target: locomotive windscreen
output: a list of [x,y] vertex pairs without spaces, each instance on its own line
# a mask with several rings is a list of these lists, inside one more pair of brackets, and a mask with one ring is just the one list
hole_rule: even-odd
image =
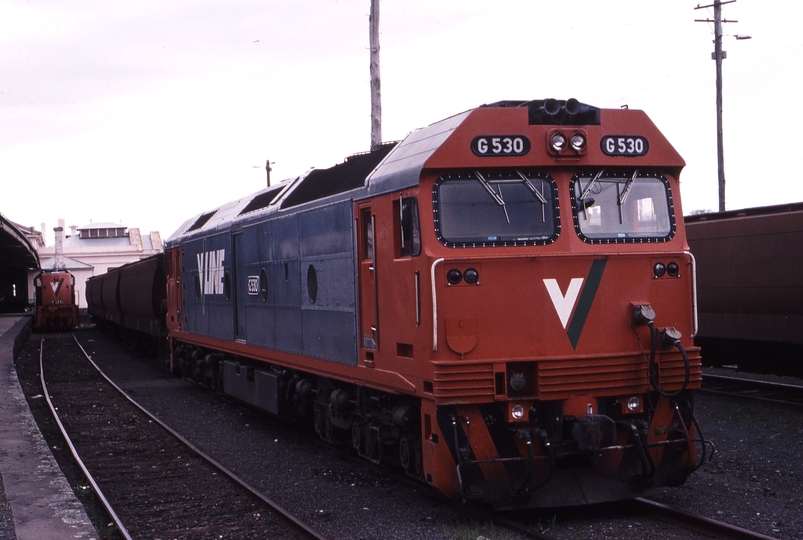
[[673,223],[668,186],[663,178],[657,175],[641,175],[637,170],[630,173],[607,173],[601,171],[596,174],[581,174],[576,176],[572,183],[572,192],[575,203],[576,222],[580,233],[586,239],[624,240],[631,239],[668,239],[673,234]]
[[507,171],[495,173],[475,171],[468,174],[444,176],[435,186],[434,198],[437,202],[438,220],[436,225],[440,238],[447,244],[460,244],[489,243],[493,245],[521,244],[547,241],[555,236],[556,228],[553,195],[554,191],[553,180],[545,175],[531,174],[525,175],[518,171]]

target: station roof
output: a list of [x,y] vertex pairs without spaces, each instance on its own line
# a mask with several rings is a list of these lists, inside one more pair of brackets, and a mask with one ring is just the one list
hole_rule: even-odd
[[0,214],[0,271],[11,269],[40,269],[40,264],[38,254],[26,236],[10,221]]
[[121,224],[117,224],[109,222],[101,222],[99,223],[92,223],[80,227],[76,227],[77,230],[102,229],[127,229],[128,227]]
[[[64,268],[63,269],[68,271],[83,270],[92,270],[94,267],[90,265],[69,257],[63,257]],[[48,257],[41,260],[41,268],[44,270],[57,270],[55,257]]]

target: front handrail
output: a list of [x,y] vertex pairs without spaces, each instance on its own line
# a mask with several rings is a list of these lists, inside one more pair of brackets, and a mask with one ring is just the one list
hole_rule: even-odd
[[444,261],[444,258],[439,258],[432,263],[430,272],[431,278],[432,301],[433,317],[433,351],[438,351],[438,322],[437,299],[437,294],[435,277],[435,273],[437,265]]

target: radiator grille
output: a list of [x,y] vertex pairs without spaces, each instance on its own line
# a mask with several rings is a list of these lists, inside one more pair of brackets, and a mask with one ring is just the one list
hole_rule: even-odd
[[[647,392],[650,384],[647,359],[640,353],[611,357],[581,358],[569,358],[534,361],[537,384],[537,390],[533,397],[543,400],[565,399],[577,395],[614,396]],[[479,363],[435,362],[434,367],[433,394],[440,398],[467,400],[494,397],[494,363]],[[683,383],[685,370],[682,356],[677,351],[659,355],[659,384],[664,392],[677,391]],[[702,377],[699,350],[695,349],[688,352],[691,368],[688,389],[699,388]]]
[[457,363],[434,363],[434,395],[443,398],[462,398],[467,399],[479,397],[494,396],[494,371],[492,363],[477,363],[473,364]]
[[640,355],[634,356],[603,358],[568,359],[542,361],[538,363],[537,371],[539,398],[543,400],[561,399],[580,394],[607,395],[617,395],[644,392],[648,383],[647,361]]
[[[679,390],[685,378],[685,369],[683,359],[679,352],[664,355],[660,361],[659,374],[659,384],[664,392],[673,392]],[[690,378],[687,388],[700,388],[702,377],[702,370],[699,351],[694,350],[687,352],[690,362]]]

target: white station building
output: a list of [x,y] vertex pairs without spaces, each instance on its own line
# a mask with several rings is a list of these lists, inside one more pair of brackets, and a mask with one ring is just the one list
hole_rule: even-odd
[[[59,227],[55,227],[56,234],[55,245],[46,247],[42,246],[38,250],[42,271],[61,269],[71,272],[75,277],[76,300],[80,308],[86,308],[85,283],[89,277],[105,273],[109,270],[165,251],[159,231],[153,231],[146,235],[142,235],[139,229],[113,223],[94,223],[82,227],[70,226],[71,234],[64,234],[64,220],[59,220]],[[32,271],[29,280],[29,289],[33,295],[32,281],[36,273]]]

